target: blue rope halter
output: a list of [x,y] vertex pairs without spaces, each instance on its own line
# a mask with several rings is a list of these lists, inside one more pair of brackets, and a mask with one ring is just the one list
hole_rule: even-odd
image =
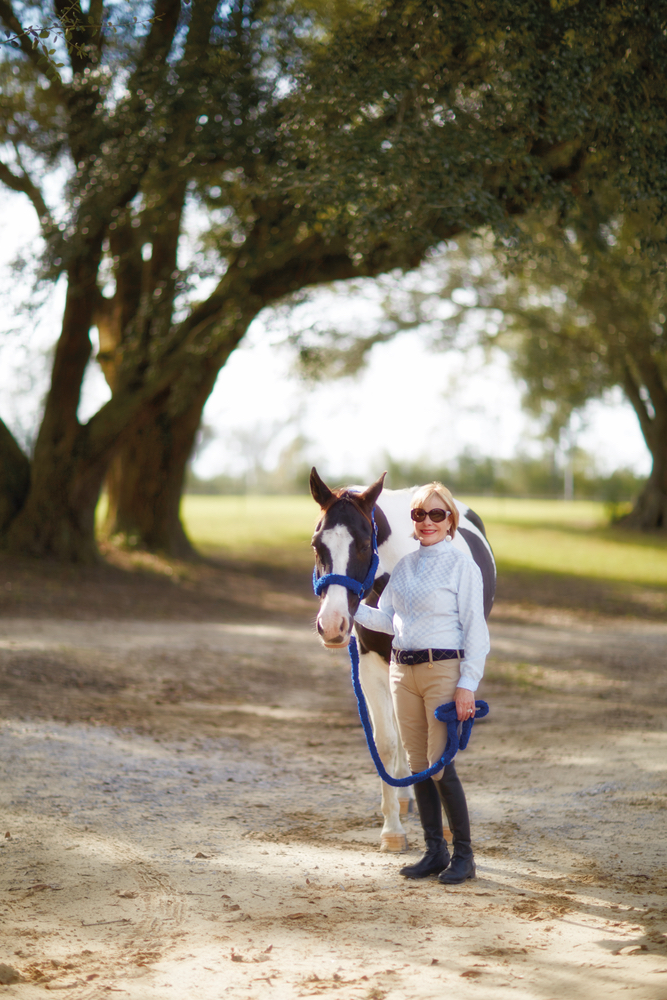
[[362,583],[349,576],[330,573],[318,578],[316,567],[313,571],[313,588],[316,596],[320,596],[323,590],[330,585],[334,584],[341,585],[354,592],[361,600],[372,588],[379,563],[379,558],[377,542],[377,525],[375,521],[375,508],[371,513],[371,520],[373,532],[372,539],[373,553],[370,566],[367,575]]
[[[442,757],[426,770],[398,779],[388,774],[382,762],[376,746],[366,701],[361,685],[359,673],[359,653],[356,637],[351,635],[348,648],[351,664],[352,685],[356,697],[359,714],[370,753],[379,775],[384,782],[395,787],[404,787],[426,780],[452,762],[458,751],[467,747],[475,719],[485,717],[489,712],[489,705],[483,700],[475,701],[476,711],[473,717],[464,721],[459,726],[455,702],[450,702],[440,706],[435,711],[435,717],[447,725],[447,741]],[[332,584],[342,585],[353,592],[361,599],[370,591],[373,585],[379,562],[377,539],[377,528],[374,508],[371,514],[373,553],[369,570],[362,583],[346,575],[326,574],[318,578],[316,568],[313,572],[313,588],[318,597],[326,587]]]

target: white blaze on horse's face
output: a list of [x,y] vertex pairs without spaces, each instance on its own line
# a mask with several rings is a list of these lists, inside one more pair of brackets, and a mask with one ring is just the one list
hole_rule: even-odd
[[[348,645],[353,622],[350,617],[348,602],[348,589],[342,585],[332,584],[327,587],[317,618],[317,628],[325,645],[339,647]],[[331,573],[346,576],[350,555],[350,547],[353,540],[350,531],[342,524],[323,531],[320,538],[321,543],[327,547],[331,557]]]

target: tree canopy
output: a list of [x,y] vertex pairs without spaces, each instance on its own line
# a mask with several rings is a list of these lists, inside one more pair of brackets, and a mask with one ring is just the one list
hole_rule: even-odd
[[[262,308],[307,285],[416,267],[434,247],[461,231],[488,226],[507,238],[517,217],[534,205],[566,214],[595,183],[612,184],[625,208],[647,200],[659,217],[667,204],[665,110],[667,4],[545,0],[410,0],[277,3],[272,0],[156,0],[142,5],[73,0],[0,0],[0,19],[9,35],[0,63],[0,182],[31,200],[44,236],[43,281],[65,276],[68,292],[44,415],[30,464],[2,425],[0,441],[5,467],[1,501],[6,546],[67,559],[94,559],[93,511],[102,481],[108,475],[111,527],[133,533],[150,546],[188,551],[177,510],[185,468],[204,404],[219,370]],[[93,325],[99,328],[101,362],[113,398],[83,426],[76,415]],[[188,218],[196,211],[203,231],[209,286],[183,264]],[[59,197],[49,193],[65,177]]]
[[293,335],[304,375],[316,379],[350,374],[364,364],[373,345],[420,327],[435,349],[466,348],[477,345],[500,347],[509,354],[513,371],[524,387],[524,404],[531,413],[546,418],[545,433],[557,443],[575,412],[619,386],[634,409],[654,466],[627,524],[654,530],[667,527],[667,258],[664,225],[649,211],[619,211],[618,194],[603,188],[596,196],[591,191],[564,220],[553,213],[530,213],[522,218],[518,237],[498,242],[488,233],[478,238],[464,237],[421,270],[421,280],[388,284],[383,306],[384,321],[378,331],[359,335],[336,330],[300,331]]
[[[505,258],[505,266],[511,267],[510,279],[501,293],[493,296],[493,304],[502,311],[501,338],[512,355],[514,371],[527,384],[526,403],[534,412],[547,411],[554,431],[565,424],[571,412],[615,386],[620,386],[635,412],[653,462],[652,472],[627,523],[648,529],[667,528],[667,270],[664,249],[665,230],[645,215],[615,212],[616,197],[587,198],[564,231],[543,219],[531,226],[535,247],[530,257]],[[652,250],[642,247],[650,239]]]

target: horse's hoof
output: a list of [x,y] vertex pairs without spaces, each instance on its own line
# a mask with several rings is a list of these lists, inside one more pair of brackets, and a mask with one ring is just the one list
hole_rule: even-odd
[[399,799],[399,814],[402,816],[413,813],[414,811],[414,800],[410,798],[405,799]]
[[385,852],[399,853],[408,850],[408,842],[406,834],[389,833],[391,834],[381,834],[381,844],[380,851]]

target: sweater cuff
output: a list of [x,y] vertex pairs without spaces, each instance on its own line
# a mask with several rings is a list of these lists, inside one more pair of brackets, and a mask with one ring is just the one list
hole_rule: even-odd
[[457,687],[474,692],[478,689],[479,682],[471,677],[461,676],[458,682]]
[[374,609],[370,609],[367,605],[360,603],[354,616],[354,620],[362,624],[369,621],[374,616],[370,612]]

